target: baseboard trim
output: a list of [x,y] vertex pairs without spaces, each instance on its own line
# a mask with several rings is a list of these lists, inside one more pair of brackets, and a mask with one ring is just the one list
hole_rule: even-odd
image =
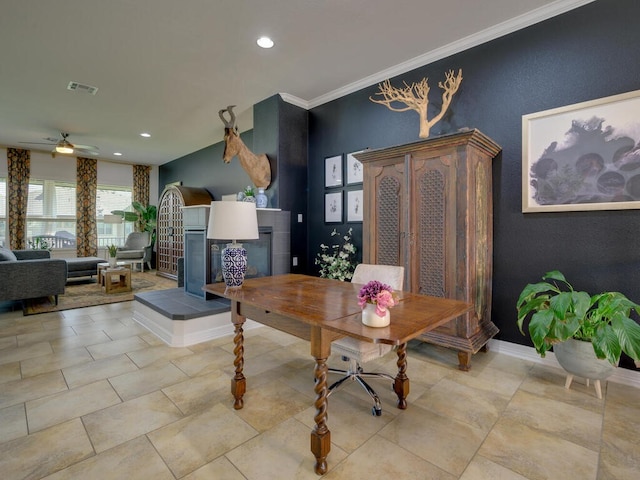
[[[533,349],[535,348],[493,339],[489,343],[489,349],[495,352],[529,361],[551,367],[562,369],[557,361],[553,352],[548,352],[544,359]],[[624,368],[617,368],[612,376],[606,380],[634,387],[640,388],[640,372],[635,371]]]

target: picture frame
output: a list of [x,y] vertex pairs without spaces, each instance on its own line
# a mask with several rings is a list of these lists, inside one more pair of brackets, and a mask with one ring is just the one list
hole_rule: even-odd
[[358,190],[353,190],[347,191],[347,222],[363,222],[363,189]]
[[325,194],[325,223],[342,223],[343,219],[343,195],[341,190],[340,192],[328,193]]
[[347,185],[357,184],[363,182],[363,166],[361,162],[355,157],[355,154],[363,152],[364,150],[354,152],[346,154],[346,169]]
[[544,212],[635,209],[640,208],[640,114],[640,90],[620,94],[552,109],[522,116],[522,213]]
[[343,186],[343,176],[342,159],[342,155],[338,155],[334,156],[325,158],[325,188],[335,187]]

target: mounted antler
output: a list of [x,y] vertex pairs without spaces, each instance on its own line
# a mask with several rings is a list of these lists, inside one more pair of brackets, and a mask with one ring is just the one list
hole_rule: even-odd
[[[402,112],[410,110],[414,110],[419,114],[420,120],[420,127],[419,138],[426,138],[429,136],[430,128],[442,118],[450,105],[453,95],[457,92],[462,80],[462,70],[461,68],[456,76],[452,69],[445,74],[446,78],[445,82],[439,82],[438,86],[444,90],[442,96],[442,105],[440,113],[430,120],[427,119],[427,109],[429,102],[428,95],[430,90],[427,77],[418,83],[412,83],[410,86],[404,81],[405,88],[400,88],[392,87],[389,80],[386,80],[382,83],[378,85],[380,90],[376,95],[380,95],[384,99],[376,99],[369,97],[372,102],[381,104],[387,106],[391,111]],[[391,105],[394,102],[404,103],[406,107],[398,108]]]
[[[271,170],[269,161],[266,154],[256,155],[248,149],[238,134],[238,130],[236,124],[236,118],[233,112],[234,105],[230,105],[225,109],[219,110],[219,116],[225,127],[225,136],[224,134],[225,147],[223,155],[223,161],[228,164],[233,157],[237,155],[241,165],[248,174],[252,182],[257,187],[266,189],[271,183]],[[228,112],[230,120],[226,119],[224,114]]]
[[[219,110],[219,116],[223,123],[226,129],[227,128],[234,129],[235,127],[235,123],[236,119],[235,115],[232,110],[235,106],[236,105],[231,105],[224,109]],[[227,112],[228,112],[230,116],[230,120],[228,122],[224,116],[225,115],[223,114]]]

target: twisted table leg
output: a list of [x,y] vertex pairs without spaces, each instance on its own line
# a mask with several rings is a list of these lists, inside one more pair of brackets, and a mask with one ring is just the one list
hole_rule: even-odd
[[246,318],[237,313],[237,304],[232,309],[232,321],[235,328],[234,345],[234,352],[235,358],[234,360],[235,374],[231,382],[231,392],[235,398],[234,409],[243,409],[243,396],[246,391],[246,380],[243,374],[243,368],[244,362],[243,355],[244,351],[243,342],[243,325],[245,322]]
[[407,366],[406,357],[407,356],[406,352],[407,344],[403,343],[398,346],[397,351],[398,360],[397,361],[398,371],[394,383],[394,390],[398,398],[397,407],[401,409],[407,409],[407,404],[406,399],[410,390],[410,384],[409,379],[406,375]]
[[311,450],[317,460],[314,469],[316,474],[321,475],[327,472],[327,464],[326,459],[330,451],[331,442],[329,429],[326,422],[328,405],[327,400],[328,387],[327,386],[327,378],[328,368],[326,362],[330,352],[330,341],[320,327],[312,327],[311,334],[311,352],[316,361],[314,372],[315,384],[314,389],[316,396],[315,404],[316,410],[316,414],[314,418],[316,424],[311,434]]

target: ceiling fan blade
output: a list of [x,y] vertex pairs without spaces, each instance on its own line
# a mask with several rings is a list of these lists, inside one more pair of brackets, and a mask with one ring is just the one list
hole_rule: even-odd
[[88,145],[72,144],[74,145],[74,149],[83,150],[97,153],[99,152],[99,148],[96,146]]
[[18,143],[24,144],[41,145],[56,145],[55,141],[54,143],[35,142],[20,142]]

